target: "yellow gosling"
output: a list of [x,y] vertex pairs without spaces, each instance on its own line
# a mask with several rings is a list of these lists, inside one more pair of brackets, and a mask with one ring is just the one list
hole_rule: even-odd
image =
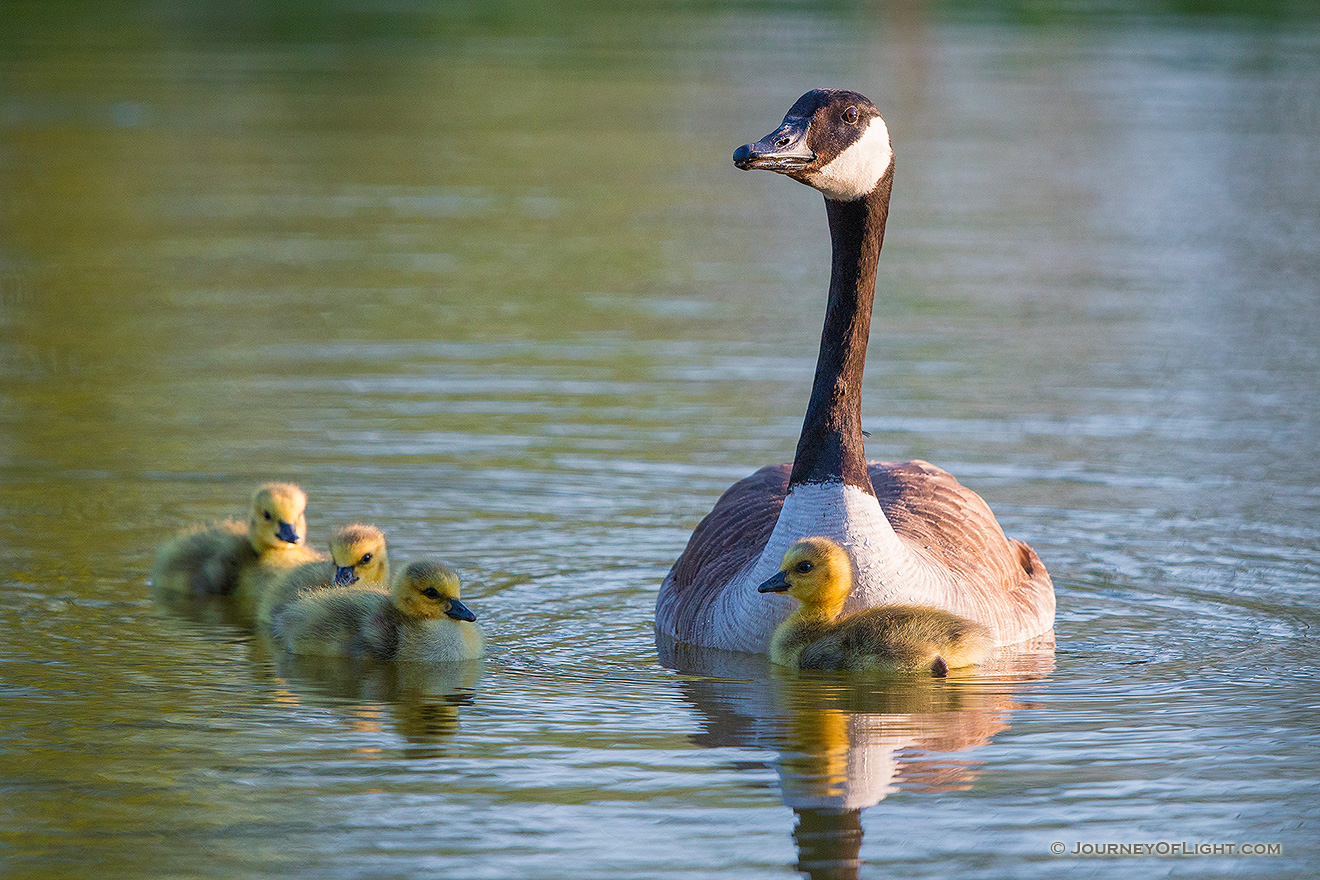
[[830,538],[814,537],[799,541],[786,550],[780,572],[758,587],[760,592],[786,592],[801,602],[799,608],[777,627],[770,642],[770,660],[777,664],[801,669],[878,670],[893,672],[924,672],[943,677],[952,668],[974,665],[986,659],[994,643],[987,627],[939,609],[902,605],[874,607],[846,617],[840,614],[853,585],[851,560],[844,548]]
[[396,575],[391,592],[365,586],[338,587],[301,593],[275,617],[272,628],[277,641],[293,654],[424,662],[447,662],[476,659],[484,654],[484,642],[473,613],[460,601],[460,582],[457,573],[445,563],[425,560],[411,563]]
[[194,526],[168,541],[158,549],[150,573],[154,593],[166,600],[177,600],[189,597],[229,595],[234,592],[242,576],[257,567],[270,554],[282,554],[288,548],[301,543],[307,532],[303,513],[307,497],[299,488],[290,484],[268,483],[258,487],[251,499],[248,523],[232,518],[214,524]]
[[351,524],[336,528],[329,541],[330,559],[304,563],[284,572],[258,596],[256,618],[257,624],[270,625],[275,615],[302,592],[339,586],[361,585],[384,589],[389,581],[389,567],[385,534],[373,525]]
[[271,483],[260,487],[253,497],[249,525],[249,538],[258,555],[257,563],[241,568],[232,595],[234,605],[244,618],[250,619],[255,616],[258,600],[264,591],[291,569],[308,562],[324,560],[324,556],[305,544],[307,532],[305,513],[307,495],[294,484]]

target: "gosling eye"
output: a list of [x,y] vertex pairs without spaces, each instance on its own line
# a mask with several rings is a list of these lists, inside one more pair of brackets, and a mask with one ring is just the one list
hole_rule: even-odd
[[809,561],[804,560],[795,565],[795,572],[802,574],[807,574],[814,568],[813,564]]
[[845,123],[851,125],[855,125],[859,118],[859,112],[856,106],[850,106],[842,113],[842,118]]
[[357,564],[360,565],[364,565],[370,562],[373,557],[371,553],[368,553],[363,555]]
[[423,591],[422,590],[422,595],[434,600],[440,599],[441,597],[438,591],[434,587],[430,587]]
[[269,521],[273,518],[272,517],[271,513],[268,511],[263,511],[265,520]]

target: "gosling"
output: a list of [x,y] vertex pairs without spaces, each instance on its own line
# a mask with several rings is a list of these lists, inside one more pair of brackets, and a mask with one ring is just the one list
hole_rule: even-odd
[[787,593],[800,601],[800,607],[776,628],[770,643],[770,660],[779,665],[804,669],[871,670],[906,673],[923,672],[945,677],[950,669],[978,664],[988,656],[994,642],[989,631],[982,625],[939,609],[901,605],[874,607],[845,617],[840,614],[852,587],[852,565],[846,550],[830,538],[812,537],[794,543],[784,555],[781,570],[758,588],[761,593]]
[[303,592],[359,584],[384,590],[389,582],[389,568],[385,534],[373,525],[351,524],[337,528],[329,541],[330,559],[307,562],[284,572],[264,589],[257,601],[256,622],[269,627],[275,615]]
[[484,654],[484,643],[474,615],[460,600],[460,582],[457,573],[445,563],[425,560],[410,563],[395,577],[391,592],[364,586],[339,587],[303,593],[275,616],[272,630],[278,642],[293,654],[421,662],[446,662],[476,659]]
[[234,608],[248,622],[255,616],[258,599],[267,588],[290,570],[305,563],[324,560],[325,556],[305,544],[307,529],[305,513],[307,495],[293,484],[270,484],[257,491],[248,528],[262,535],[263,547],[256,564],[245,566],[239,573],[231,598]]
[[306,535],[305,507],[307,500],[302,490],[293,484],[267,483],[256,488],[251,498],[248,523],[232,518],[208,525],[194,526],[166,542],[157,551],[150,574],[154,592],[164,600],[179,600],[190,597],[227,596],[234,593],[243,579],[264,565],[279,565],[286,557],[301,562],[307,558],[301,545]]

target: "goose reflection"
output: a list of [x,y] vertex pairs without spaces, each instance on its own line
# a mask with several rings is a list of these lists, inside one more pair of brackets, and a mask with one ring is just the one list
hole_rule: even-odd
[[350,726],[359,729],[380,729],[386,723],[411,746],[404,752],[408,757],[429,758],[445,754],[438,746],[459,730],[461,708],[472,704],[482,671],[481,660],[446,663],[411,663],[293,655],[282,650],[264,633],[253,641],[254,660],[264,660],[263,666],[272,667],[281,698],[299,705],[325,707],[344,714]]
[[980,761],[949,756],[987,743],[1010,726],[1011,713],[1029,706],[1012,695],[1022,684],[1045,679],[1053,669],[1053,634],[1002,650],[974,672],[952,672],[947,680],[924,676],[882,677],[830,672],[800,671],[773,666],[762,656],[693,647],[659,637],[657,645],[662,664],[692,677],[680,680],[679,687],[694,708],[701,728],[693,739],[702,746],[765,749],[773,751],[783,800],[796,814],[795,840],[799,871],[812,878],[856,878],[862,837],[861,812],[897,791],[930,792],[971,789],[981,774]]

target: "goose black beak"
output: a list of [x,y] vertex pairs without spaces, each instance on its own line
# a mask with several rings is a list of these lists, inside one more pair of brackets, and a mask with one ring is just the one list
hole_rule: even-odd
[[358,579],[352,566],[337,566],[335,571],[334,582],[334,586],[344,586],[354,584]]
[[293,525],[287,522],[280,521],[277,536],[281,540],[290,544],[295,544],[299,543],[301,539]]
[[811,120],[807,117],[787,117],[781,126],[757,142],[741,146],[733,153],[734,165],[743,170],[761,169],[784,173],[803,169],[818,157],[807,145],[807,136]]
[[449,608],[446,612],[447,616],[453,619],[467,621],[471,622],[476,620],[475,614],[471,611],[457,599],[451,599]]
[[758,592],[763,593],[778,593],[786,591],[791,588],[786,578],[786,572],[780,571],[763,583],[758,588]]

